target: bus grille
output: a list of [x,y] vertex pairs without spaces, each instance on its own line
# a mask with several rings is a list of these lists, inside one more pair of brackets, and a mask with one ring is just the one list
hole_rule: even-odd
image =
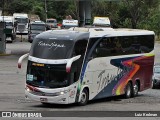
[[59,96],[55,93],[49,93],[41,92],[31,91],[29,92],[35,95],[42,96]]
[[22,33],[23,31],[24,33],[25,28],[25,24],[18,24],[17,29],[18,31]]

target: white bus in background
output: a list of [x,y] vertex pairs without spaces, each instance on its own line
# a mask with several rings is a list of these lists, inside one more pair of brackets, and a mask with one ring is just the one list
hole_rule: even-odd
[[10,42],[14,42],[12,41],[16,38],[16,34],[14,24],[13,16],[0,16],[0,22],[3,21],[4,21],[6,25],[6,30],[5,28],[6,32],[6,41]]
[[28,33],[29,19],[28,14],[24,13],[14,13],[13,15],[14,21],[16,28],[16,33],[22,35],[27,35]]
[[111,27],[111,25],[109,17],[94,17],[93,24],[96,28],[96,26],[107,27]]
[[154,58],[154,32],[146,30],[123,29],[101,28],[73,28],[73,30],[50,30],[42,33],[36,36],[33,42],[29,53],[24,55],[19,59],[18,63],[19,69],[23,59],[28,56],[28,63],[26,77],[26,84],[25,91],[26,97],[39,102],[46,103],[68,104],[77,102],[81,105],[87,104],[88,100],[93,100],[108,97],[121,95],[125,95],[126,98],[134,97],[137,96],[138,92],[145,90],[151,87],[151,81],[153,72]]
[[78,20],[74,20],[74,19],[69,20],[65,19],[64,21],[63,19],[62,26],[64,29],[68,29],[72,27],[78,27]]

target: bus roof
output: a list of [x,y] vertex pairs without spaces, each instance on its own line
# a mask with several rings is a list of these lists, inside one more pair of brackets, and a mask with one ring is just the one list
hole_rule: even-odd
[[129,36],[144,35],[154,35],[154,32],[152,31],[140,29],[136,29],[120,28],[116,29],[104,27],[100,27],[86,28],[77,27],[69,29],[70,30],[87,32],[87,30],[90,34],[91,39],[93,37],[102,37],[106,35],[107,36]]
[[14,13],[13,16],[15,18],[19,18],[17,17],[22,18],[20,17],[28,18],[28,14],[24,13]]
[[86,34],[88,36],[89,33],[89,38],[101,37],[105,36],[108,37],[129,36],[146,35],[154,35],[154,32],[152,31],[147,30],[133,29],[128,29],[122,28],[118,29],[108,28],[81,28],[76,27],[66,30],[50,30],[42,33],[36,36],[38,37],[35,38],[46,39],[52,39],[56,40],[57,39],[62,39],[63,37],[63,40],[75,40],[75,41],[79,39],[80,38],[86,38]]
[[67,40],[76,41],[81,39],[85,39],[89,37],[89,32],[80,32],[76,31],[64,30],[49,30],[47,31],[46,31],[42,33],[37,35],[36,38],[42,39],[46,39],[46,40],[50,39],[51,40],[61,40],[59,39]]

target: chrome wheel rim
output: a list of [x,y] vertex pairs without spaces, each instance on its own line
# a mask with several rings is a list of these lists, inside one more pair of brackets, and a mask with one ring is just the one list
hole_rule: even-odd
[[138,92],[138,86],[139,85],[135,84],[134,89],[134,94],[136,95]]
[[127,96],[130,96],[131,92],[131,90],[129,86],[127,88]]
[[86,94],[83,92],[81,96],[81,103],[85,103],[86,101]]

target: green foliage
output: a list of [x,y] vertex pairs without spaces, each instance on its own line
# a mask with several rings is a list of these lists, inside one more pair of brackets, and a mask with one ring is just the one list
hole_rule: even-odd
[[31,0],[20,1],[18,0],[14,0],[6,7],[9,7],[7,8],[11,10],[9,11],[13,14],[14,13],[21,12],[19,11],[23,12],[28,13],[32,10],[33,6]]
[[[160,33],[160,0],[123,0],[108,2],[110,1],[97,0],[93,0],[91,1],[92,9],[92,18],[95,16],[108,16],[111,20],[112,25],[115,27],[136,28],[153,30],[159,37]],[[45,0],[4,0],[5,14],[6,15],[10,15],[16,12],[22,12],[31,14],[35,14],[39,15],[42,20],[45,20],[46,16],[45,5]],[[62,21],[65,17],[66,15],[70,15],[75,19],[79,19],[78,2],[80,0],[70,0],[62,1],[46,0],[47,8],[47,17],[50,18],[55,18],[59,21]],[[0,7],[2,7],[2,1],[0,1]]]

